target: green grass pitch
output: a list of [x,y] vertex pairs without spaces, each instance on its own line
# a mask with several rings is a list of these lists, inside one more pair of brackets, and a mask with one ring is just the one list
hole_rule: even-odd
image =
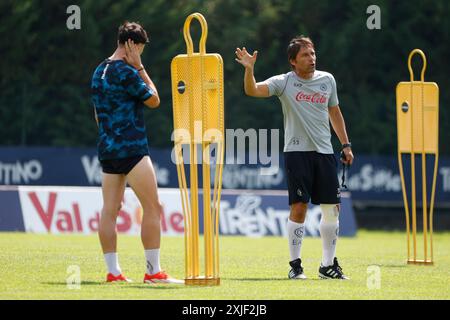
[[[288,251],[286,239],[279,237],[251,238],[241,237],[220,237],[221,285],[217,287],[189,287],[182,285],[148,285],[141,283],[146,266],[139,236],[118,236],[120,262],[124,273],[135,281],[130,284],[104,284],[105,268],[97,236],[66,235],[62,236],[15,233],[0,233],[0,299],[175,299],[195,300],[212,299],[226,300],[241,299],[409,299],[450,299],[450,232],[434,234],[435,266],[415,266],[406,264],[406,241],[404,233],[358,231],[357,238],[339,238],[337,255],[345,273],[350,277],[350,281],[319,280],[317,274],[321,253],[321,243],[319,238],[305,238],[302,251],[303,263],[308,280],[288,280]],[[162,267],[175,277],[184,278],[184,241],[182,237],[162,237]],[[71,273],[70,265],[79,266],[81,282],[80,289],[70,289],[66,282]]]

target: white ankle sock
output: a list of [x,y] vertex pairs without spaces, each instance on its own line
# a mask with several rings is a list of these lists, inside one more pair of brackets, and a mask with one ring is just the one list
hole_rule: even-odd
[[300,258],[302,242],[305,229],[305,227],[304,223],[298,223],[294,222],[289,219],[288,220],[287,225],[287,229],[289,244],[289,248],[291,261],[296,260],[294,259]]
[[104,254],[104,257],[107,268],[109,273],[114,274],[112,275],[117,276],[121,274],[122,273],[121,269],[119,265],[118,258],[118,254],[115,252],[111,252],[113,253],[108,253]]
[[319,226],[322,242],[323,251],[322,258],[322,266],[328,266],[333,265],[333,261],[335,256],[336,248],[336,244],[338,237],[339,223],[338,221],[334,222],[323,221],[322,219]]
[[148,249],[150,250],[145,250],[146,263],[147,267],[147,274],[151,275],[157,273],[161,271],[160,264],[160,249]]

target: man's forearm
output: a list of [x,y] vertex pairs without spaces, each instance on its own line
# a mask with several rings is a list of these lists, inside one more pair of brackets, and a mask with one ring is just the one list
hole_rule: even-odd
[[333,128],[341,143],[342,144],[350,143],[349,142],[348,135],[347,135],[345,123],[344,119],[340,110],[335,111],[337,112],[330,113],[330,118]]
[[156,95],[158,95],[158,91],[157,91],[156,87],[151,79],[144,68],[144,69],[143,69],[139,71],[139,75],[140,75],[145,83],[154,91]]
[[255,92],[257,88],[256,84],[256,80],[255,80],[253,68],[245,68],[244,83],[244,89],[246,94],[249,95],[250,95]]

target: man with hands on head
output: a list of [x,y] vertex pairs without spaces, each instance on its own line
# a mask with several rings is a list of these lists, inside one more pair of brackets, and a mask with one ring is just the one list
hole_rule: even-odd
[[118,46],[113,55],[104,61],[96,68],[92,80],[92,99],[95,109],[95,116],[98,126],[98,157],[103,170],[102,185],[103,205],[99,227],[99,237],[108,272],[106,282],[130,282],[128,278],[124,276],[119,264],[117,252],[117,235],[116,224],[127,182],[138,198],[143,209],[141,229],[141,240],[144,248],[146,263],[146,270],[143,283],[183,283],[182,281],[174,279],[160,268],[160,240],[161,236],[160,217],[163,209],[158,197],[156,176],[149,154],[147,136],[144,120],[144,105],[150,108],[157,108],[160,103],[157,89],[141,62],[141,56],[145,46],[149,41],[148,35],[142,26],[133,22],[125,22],[118,29]]

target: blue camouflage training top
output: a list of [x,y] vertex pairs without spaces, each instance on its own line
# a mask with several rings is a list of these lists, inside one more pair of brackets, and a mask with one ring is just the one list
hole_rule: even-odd
[[138,71],[121,60],[111,60],[107,59],[100,64],[96,69],[93,75],[91,87],[92,91],[92,100],[97,114],[99,129],[98,146],[98,155],[100,160],[113,159],[121,159],[134,156],[148,154],[148,144],[143,112],[144,106],[142,102],[150,98],[155,93],[143,80],[139,75]]

